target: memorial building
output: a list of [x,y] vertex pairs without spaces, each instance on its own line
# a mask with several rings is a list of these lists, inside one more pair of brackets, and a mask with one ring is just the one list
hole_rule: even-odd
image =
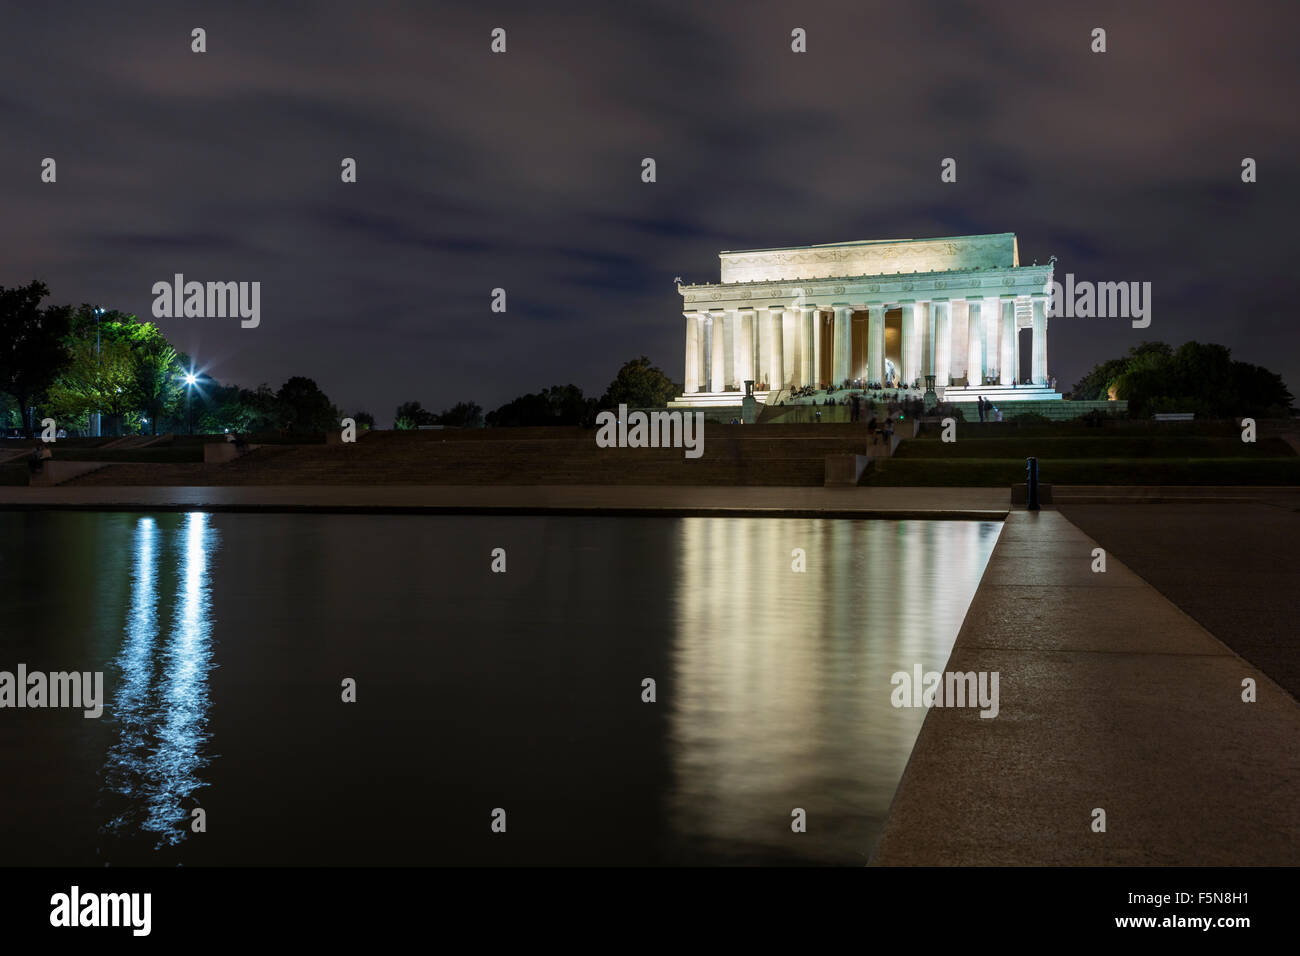
[[927,239],[869,240],[796,247],[721,252],[720,282],[677,286],[683,300],[685,361],[684,392],[673,406],[737,405],[749,381],[759,402],[793,401],[792,390],[849,384],[888,387],[926,385],[930,375],[940,401],[974,402],[978,394],[995,395],[997,401],[1059,399],[1049,376],[1047,336],[1053,265],[1021,265],[1014,233]]

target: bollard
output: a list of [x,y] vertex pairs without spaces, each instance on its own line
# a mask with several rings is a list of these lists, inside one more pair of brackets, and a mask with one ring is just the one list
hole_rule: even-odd
[[1038,467],[1037,457],[1028,457],[1027,462],[1027,510],[1039,510]]

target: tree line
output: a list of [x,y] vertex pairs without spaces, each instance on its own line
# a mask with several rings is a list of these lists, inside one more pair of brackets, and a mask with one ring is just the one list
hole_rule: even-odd
[[597,413],[603,409],[615,409],[621,404],[634,408],[661,408],[682,391],[681,386],[673,381],[645,355],[624,363],[602,396],[585,396],[581,388],[573,384],[549,386],[539,392],[522,395],[487,413],[474,401],[461,402],[438,413],[424,409],[418,401],[403,402],[395,411],[394,422],[397,429],[414,429],[422,426],[471,427],[573,426],[594,427]]
[[1230,349],[1221,345],[1189,341],[1176,348],[1159,341],[1145,342],[1131,348],[1126,356],[1098,364],[1075,386],[1069,398],[1077,399],[1127,399],[1130,417],[1145,417],[1158,412],[1194,412],[1200,417],[1219,418],[1246,416],[1266,418],[1290,417],[1293,398],[1280,375],[1263,367],[1232,359]]
[[46,417],[71,434],[89,434],[92,414],[100,414],[102,435],[193,431],[204,433],[277,431],[318,432],[338,426],[340,413],[311,378],[291,376],[277,391],[264,384],[255,389],[225,384],[200,373],[192,384],[186,378],[195,373],[190,357],[172,346],[153,323],[141,321],[131,314],[89,306],[41,305],[50,292],[44,282],[34,281],[25,286],[0,289],[0,426],[19,429],[32,438]]
[[[253,434],[276,430],[314,434],[339,427],[342,413],[312,379],[294,375],[275,390],[265,383],[253,389],[223,383],[195,370],[190,357],[170,344],[155,324],[117,310],[42,304],[50,292],[44,282],[34,281],[22,287],[0,288],[0,430],[19,428],[29,439],[37,433],[42,420],[49,417],[70,434],[89,434],[93,414],[100,414],[102,435],[178,432]],[[624,364],[601,396],[586,396],[576,384],[556,385],[519,396],[487,413],[474,401],[465,401],[439,412],[428,411],[417,401],[404,402],[396,409],[393,426],[400,430],[432,425],[454,427],[575,426],[592,427],[600,409],[664,407],[682,388],[643,355]],[[360,429],[375,427],[374,416],[362,410],[351,414]]]

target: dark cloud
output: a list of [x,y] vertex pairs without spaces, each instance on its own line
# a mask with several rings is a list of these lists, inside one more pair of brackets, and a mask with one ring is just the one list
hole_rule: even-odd
[[[346,408],[366,407],[384,419],[405,398],[440,407],[469,398],[488,406],[559,381],[600,390],[623,359],[644,353],[680,377],[682,324],[672,279],[716,280],[719,250],[863,239],[1016,231],[1025,262],[1054,255],[1079,278],[1152,281],[1155,322],[1143,332],[1117,321],[1059,320],[1052,327],[1052,368],[1064,384],[1144,337],[1216,340],[1300,383],[1291,238],[1296,168],[1294,4],[1133,4],[660,2],[517,4],[484,7],[362,4],[68,4],[10,7],[0,32],[0,285],[45,278],[59,301],[92,301],[149,315],[152,283],[172,276],[263,282],[262,327],[163,319],[165,331],[221,379],[251,384],[309,374]],[[59,160],[58,185],[38,183],[40,159]],[[1239,183],[1241,157],[1259,160],[1260,183]],[[489,30],[507,28],[509,53],[488,53]],[[958,159],[958,184],[939,183],[939,159]],[[189,53],[189,30],[207,28],[209,53]],[[1105,26],[1111,52],[1089,53],[1089,32]],[[342,157],[358,159],[360,182],[338,182]],[[789,52],[792,27],[808,29],[809,54]],[[491,289],[507,288],[510,312],[489,312]],[[657,159],[658,183],[640,183],[642,157]]]

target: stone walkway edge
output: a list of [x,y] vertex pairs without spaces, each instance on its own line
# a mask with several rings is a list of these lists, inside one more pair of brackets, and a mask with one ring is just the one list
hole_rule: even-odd
[[[1108,557],[1104,573],[1093,572],[1095,543],[1055,510],[1009,513],[944,671],[999,673],[999,714],[981,719],[978,708],[930,708],[870,861],[874,865],[1157,865],[1200,866],[1297,865],[1300,853],[1300,705],[1285,690],[1237,655],[1120,562]],[[1257,702],[1243,702],[1243,681],[1254,680]],[[1098,811],[1104,811],[1105,831],[1097,831]]]
[[680,486],[230,486],[109,487],[73,485],[50,488],[0,487],[0,510],[57,509],[61,510],[162,511],[205,510],[209,511],[469,514],[640,515],[679,516],[857,518],[1002,520],[1009,511],[1010,494],[1007,488],[872,488]]

